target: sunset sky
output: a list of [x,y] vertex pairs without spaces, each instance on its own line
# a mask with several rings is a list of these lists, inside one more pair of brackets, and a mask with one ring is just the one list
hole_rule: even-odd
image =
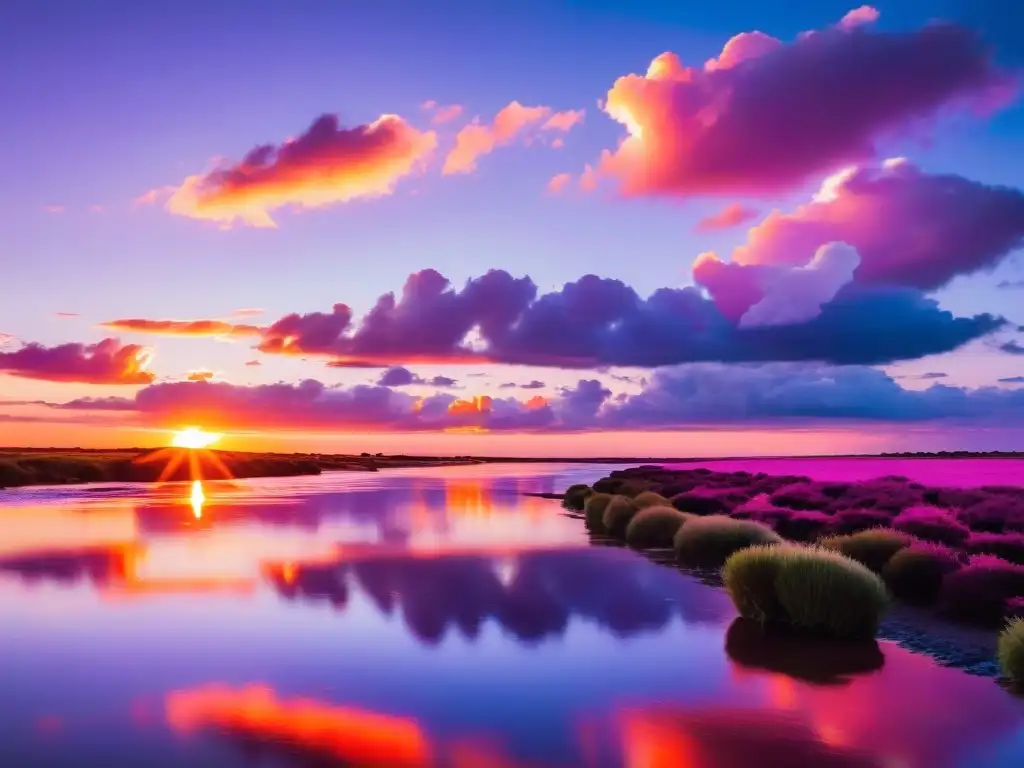
[[378,2],[235,0],[77,3],[13,0],[0,7],[0,445],[107,447],[166,444],[169,430],[192,424],[226,432],[225,448],[509,455],[730,455],[1024,448],[1024,22],[1017,0],[892,0],[871,6],[832,0],[698,3],[596,0]]

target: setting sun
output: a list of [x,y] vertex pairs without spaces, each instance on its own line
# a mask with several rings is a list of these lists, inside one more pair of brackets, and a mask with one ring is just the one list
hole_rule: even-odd
[[175,433],[171,444],[175,447],[193,449],[201,449],[209,447],[221,439],[223,435],[216,433],[207,432],[198,427],[189,427]]

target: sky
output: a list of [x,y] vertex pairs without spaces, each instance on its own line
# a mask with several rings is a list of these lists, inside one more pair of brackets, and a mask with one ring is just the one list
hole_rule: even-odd
[[1024,24],[1013,0],[743,1],[712,3],[523,0],[348,3],[341,0],[101,3],[12,0],[0,6],[0,288],[0,445],[104,447],[164,444],[171,431],[191,424],[225,433],[223,447],[260,450],[564,456],[686,456],[944,450],[1008,450],[1024,448]]

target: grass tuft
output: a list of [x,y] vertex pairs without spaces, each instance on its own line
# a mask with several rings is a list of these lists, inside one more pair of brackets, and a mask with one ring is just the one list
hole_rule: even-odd
[[744,548],[764,544],[778,544],[783,541],[771,528],[752,521],[738,520],[723,516],[713,515],[690,520],[676,534],[673,544],[678,559],[685,564],[697,566],[720,566],[733,553]]
[[1008,623],[998,637],[997,655],[1003,675],[1018,689],[1024,688],[1024,619],[1016,618]]
[[637,549],[656,548],[671,548],[676,534],[682,526],[694,517],[666,505],[661,506],[652,506],[639,509],[630,521],[626,529],[625,538],[628,545]]
[[627,526],[637,511],[632,499],[616,494],[606,506],[602,519],[605,530],[609,535],[619,539],[624,538]]
[[723,580],[741,616],[767,624],[787,625],[804,633],[850,640],[872,639],[888,606],[888,594],[880,578],[861,564],[837,552],[816,547],[781,546],[777,547],[760,547],[737,552],[729,558],[723,570]]
[[603,519],[604,513],[608,505],[614,497],[612,494],[599,492],[595,492],[587,497],[584,506],[584,516],[587,529],[596,532],[603,533],[605,530]]
[[562,501],[562,505],[565,509],[575,511],[583,511],[587,497],[593,493],[593,489],[589,486],[585,484],[575,484],[566,489]]
[[933,602],[939,594],[944,578],[962,566],[960,553],[942,545],[926,542],[919,542],[899,550],[890,558],[881,571],[882,578],[895,597],[912,603],[925,604]]
[[637,509],[643,509],[649,507],[654,507],[671,506],[670,500],[658,493],[653,491],[643,491],[634,498],[633,502]]
[[864,565],[876,573],[880,572],[890,558],[900,550],[910,545],[915,540],[909,534],[885,528],[874,528],[853,534],[827,537],[819,542],[823,548],[836,551]]

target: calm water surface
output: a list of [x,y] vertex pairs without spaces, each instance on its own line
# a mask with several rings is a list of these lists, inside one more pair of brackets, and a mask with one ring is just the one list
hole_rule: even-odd
[[572,482],[593,481],[609,467],[497,465],[206,484],[199,499],[188,485],[29,489],[0,497],[0,766],[454,766],[458,768],[740,766],[1008,766],[1024,762],[1024,705],[986,679],[971,677],[886,643],[844,651],[760,640],[738,620],[724,593],[623,549],[590,546],[580,521],[562,515],[556,502],[520,495],[525,491],[559,491]]

